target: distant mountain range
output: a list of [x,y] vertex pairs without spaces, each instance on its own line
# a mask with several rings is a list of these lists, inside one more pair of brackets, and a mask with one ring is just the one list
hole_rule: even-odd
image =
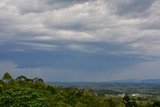
[[155,94],[160,93],[160,79],[153,79],[137,80],[129,79],[127,80],[117,80],[113,81],[97,82],[82,82],[84,81],[78,82],[48,82],[47,84],[59,86],[66,87],[72,87],[70,86],[76,87],[81,89],[85,89],[88,88],[86,89],[98,90],[107,92],[124,93],[150,93]]
[[148,79],[140,80],[132,79],[129,79],[125,80],[119,80],[111,81],[109,82],[122,83],[141,83],[154,84],[160,84],[160,79]]
[[147,80],[142,80],[141,83],[147,83],[156,84],[160,84],[160,79],[145,79]]
[[75,84],[78,85],[85,84],[85,85],[98,83],[102,84],[100,83],[132,83],[147,84],[159,84],[160,86],[160,79],[146,79],[142,80],[134,79],[128,79],[124,80],[117,80],[102,82],[82,82],[84,81],[76,82],[46,82],[50,84],[55,83],[56,85],[63,86],[74,86]]

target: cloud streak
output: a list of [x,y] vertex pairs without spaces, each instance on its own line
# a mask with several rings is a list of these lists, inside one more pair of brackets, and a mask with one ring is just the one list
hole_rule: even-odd
[[[8,41],[8,39],[15,42],[24,40],[40,40],[47,41],[61,40],[84,41],[108,42],[117,43],[117,42],[126,45],[131,48],[138,53],[149,55],[159,55],[159,52],[156,52],[160,47],[158,47],[160,41],[159,36],[160,32],[159,31],[159,15],[157,11],[160,4],[158,0],[153,1],[147,0],[147,2],[143,0],[137,1],[130,0],[126,1],[111,1],[113,2],[103,0],[101,1],[97,0],[97,1],[85,1],[76,2],[70,1],[71,5],[67,5],[69,1],[41,1],[33,0],[33,2],[27,2],[27,5],[25,0],[17,1],[9,1],[11,0],[6,1],[2,0],[1,7],[0,5],[1,11],[0,21],[1,26],[4,26],[0,29],[2,34],[0,36],[3,41]],[[156,47],[156,49],[152,48],[145,48],[149,46]],[[56,4],[59,4],[58,8],[55,7]],[[143,50],[142,53],[139,49],[140,48]],[[139,15],[140,13],[142,16],[140,18]],[[150,39],[148,40],[146,44],[146,39]],[[132,6],[134,8],[129,8]],[[141,14],[146,14],[145,16]],[[137,15],[137,17],[134,16]]]

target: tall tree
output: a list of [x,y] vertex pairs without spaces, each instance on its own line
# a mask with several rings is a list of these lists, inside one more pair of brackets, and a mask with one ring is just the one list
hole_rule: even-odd
[[2,78],[2,79],[5,83],[9,83],[7,82],[11,81],[12,77],[8,72],[7,73],[6,72]]

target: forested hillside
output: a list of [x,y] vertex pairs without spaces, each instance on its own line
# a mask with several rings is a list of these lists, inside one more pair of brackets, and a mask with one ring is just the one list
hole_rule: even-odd
[[47,85],[41,78],[37,78],[31,79],[27,77],[23,76],[20,76],[15,79],[13,79],[11,75],[9,73],[5,73],[1,80],[0,81],[0,107],[160,107],[160,103],[157,98],[149,97],[146,98],[142,96],[131,96],[127,94],[123,96],[114,95],[106,96],[107,95],[103,96],[97,95],[99,94],[94,91],[89,89],[80,89],[73,87],[62,87],[51,85]]
[[46,84],[52,85],[52,84],[57,86],[68,87],[72,86],[82,89],[88,88],[96,91],[105,91],[104,95],[105,94],[121,94],[125,93],[132,94],[136,93],[143,94],[147,95],[147,94],[156,96],[160,94],[160,84],[156,84],[144,83],[129,83],[113,82],[49,82]]

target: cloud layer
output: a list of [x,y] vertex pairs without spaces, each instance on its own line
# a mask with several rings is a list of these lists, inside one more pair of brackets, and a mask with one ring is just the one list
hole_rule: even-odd
[[112,68],[124,69],[128,65],[133,65],[137,63],[159,59],[160,55],[160,1],[158,0],[84,0],[77,0],[79,1],[71,0],[33,0],[29,3],[28,0],[0,0],[0,50],[1,48],[0,56],[0,60],[13,62],[20,68],[37,68],[43,66],[45,67],[69,69],[72,71],[76,68],[82,71],[89,72],[88,70],[98,71],[98,69],[104,72],[118,71]]

